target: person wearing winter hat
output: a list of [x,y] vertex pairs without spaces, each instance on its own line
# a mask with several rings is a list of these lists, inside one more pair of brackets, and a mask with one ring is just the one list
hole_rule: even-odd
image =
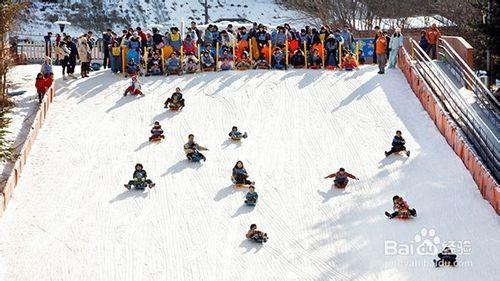
[[396,60],[399,49],[403,46],[403,37],[401,33],[401,30],[398,26],[389,41],[389,68],[395,68],[396,64]]

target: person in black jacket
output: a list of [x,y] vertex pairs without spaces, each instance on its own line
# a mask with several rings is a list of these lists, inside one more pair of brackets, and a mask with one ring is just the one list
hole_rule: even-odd
[[153,49],[159,49],[160,44],[163,42],[163,36],[161,34],[159,29],[155,28],[152,29],[153,33]]
[[292,64],[294,68],[304,68],[305,66],[305,57],[301,49],[297,49],[291,59],[291,64]]
[[103,34],[103,68],[106,69],[108,65],[108,62],[110,58],[110,50],[109,46],[111,45],[112,37],[112,30],[110,29],[106,29],[108,30],[104,33]]
[[396,135],[394,138],[392,142],[392,147],[390,151],[385,151],[385,153],[386,157],[394,153],[399,153],[397,152],[405,151],[408,157],[410,155],[410,151],[408,150],[407,152],[405,145],[405,141],[400,130],[398,130],[396,131]]
[[76,45],[73,41],[70,35],[69,37],[69,34],[66,38],[66,45],[70,52],[68,58],[67,72],[68,76],[76,80],[76,76],[74,75],[75,69],[77,63],[77,59],[79,59],[78,50]]
[[442,266],[445,265],[453,266],[453,267],[457,265],[457,260],[456,262],[457,255],[452,253],[451,249],[449,247],[445,247],[442,252],[438,254],[439,260],[435,260],[435,258],[433,261],[436,267]]
[[376,44],[379,34],[380,28],[379,26],[375,26],[374,28],[375,32],[375,36],[373,42],[373,64],[377,64],[376,48]]
[[147,174],[145,170],[143,169],[143,165],[139,163],[135,165],[135,170],[133,174],[133,180],[129,180],[128,184],[123,185],[126,186],[124,187],[130,190],[133,187],[141,189],[145,189],[144,188],[146,184],[150,188],[154,187],[156,185],[149,179],[147,179]]

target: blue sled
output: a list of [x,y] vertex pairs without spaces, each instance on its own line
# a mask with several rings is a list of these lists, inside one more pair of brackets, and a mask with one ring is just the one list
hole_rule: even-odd
[[256,206],[256,202],[246,202],[244,203],[248,206],[253,206],[251,207]]

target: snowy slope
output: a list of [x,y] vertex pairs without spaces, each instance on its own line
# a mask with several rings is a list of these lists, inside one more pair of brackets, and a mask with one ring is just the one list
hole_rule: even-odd
[[[304,70],[206,73],[195,76],[142,78],[145,98],[120,96],[128,82],[107,72],[94,73],[91,79],[61,83],[57,99],[33,149],[20,184],[0,224],[0,254],[5,280],[493,280],[499,276],[500,219],[478,191],[470,175],[439,133],[409,88],[403,76],[397,69],[379,77],[375,66],[367,66],[353,73]],[[454,269],[431,269],[432,257],[414,254],[384,255],[384,244],[390,240],[413,246],[437,242],[439,249],[444,241],[467,242],[471,253],[458,255],[462,265]],[[241,205],[245,191],[233,189],[229,177],[236,160],[242,160],[257,186],[261,202],[253,209]],[[396,194],[404,196],[418,211],[418,217],[410,221],[388,220],[383,213],[391,208],[391,197]],[[121,186],[130,178],[135,162],[141,162],[157,186],[145,192],[127,191]],[[194,133],[199,143],[208,147],[207,163],[195,164],[185,161],[182,146],[189,133]],[[412,157],[382,157],[396,129],[401,129],[412,152]],[[351,183],[345,191],[330,189],[331,181],[322,178],[342,166],[362,180]],[[177,85],[184,89],[187,106],[180,114],[163,110],[162,103]],[[243,236],[252,222],[269,234],[270,240],[262,246],[247,241]],[[159,144],[149,144],[147,139],[150,127],[155,120],[161,120],[167,138]],[[238,145],[227,140],[227,133],[234,124],[247,131],[250,137]]]
[[[13,141],[16,148],[16,153],[19,153],[35,117],[35,113],[38,107],[38,99],[35,84],[36,73],[40,72],[40,65],[22,65],[13,67],[9,72],[7,78],[9,86],[9,93],[17,93],[24,92],[24,94],[12,96],[11,99],[15,104],[15,105],[7,116],[12,119],[8,129],[9,134],[6,136],[9,140]],[[10,163],[0,162],[0,187],[4,184],[14,165],[14,163]],[[61,73],[59,70],[55,75],[56,79],[61,77]]]
[[[103,1],[102,13],[112,18],[112,11],[116,12],[116,17],[128,20],[133,27],[140,26],[150,29],[152,24],[161,24],[166,27],[179,26],[182,19],[188,24],[192,21],[199,23],[204,23],[204,6],[197,0],[151,1],[139,0],[115,0],[113,1]],[[291,21],[296,23],[300,18],[298,13],[278,5],[272,0],[208,0],[210,7],[209,12],[210,22],[222,18],[244,18],[266,24],[276,25]],[[80,2],[85,5],[85,1],[72,1],[64,1],[65,5],[44,3],[34,0],[30,12],[32,16],[22,28],[22,34],[45,35],[48,30],[60,32],[58,26],[51,24],[58,19],[70,20],[71,16],[81,12],[77,6]],[[85,32],[84,28],[80,28],[81,22],[73,22],[73,26],[67,27],[70,34]],[[121,29],[129,27],[118,24],[112,27]],[[106,27],[95,32],[103,32]]]

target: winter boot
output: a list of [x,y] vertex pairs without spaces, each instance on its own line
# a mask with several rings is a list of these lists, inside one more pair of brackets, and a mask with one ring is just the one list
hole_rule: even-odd
[[407,151],[406,152],[408,158],[410,155],[410,151],[409,150]]
[[124,187],[129,190],[131,189],[130,185],[128,184],[124,184]]

